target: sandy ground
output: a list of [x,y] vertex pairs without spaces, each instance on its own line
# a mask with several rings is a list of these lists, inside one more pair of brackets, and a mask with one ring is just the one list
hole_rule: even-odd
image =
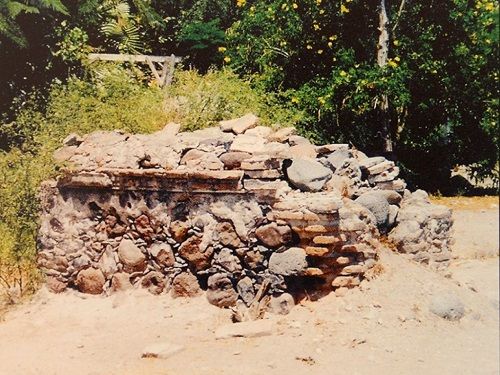
[[[0,324],[0,375],[52,374],[95,375],[273,374],[302,374],[499,374],[499,308],[498,209],[460,210],[455,213],[455,258],[447,275],[438,274],[388,251],[383,252],[381,260],[384,270],[380,276],[341,298],[332,294],[316,302],[307,301],[298,306],[288,316],[271,316],[275,329],[274,334],[264,337],[215,340],[214,330],[229,322],[229,312],[209,305],[203,297],[186,300],[152,296],[138,292],[106,298],[73,293],[54,295],[42,290],[30,301],[10,311]],[[458,322],[445,321],[429,312],[429,301],[432,296],[443,291],[450,291],[459,296],[466,308],[466,315]],[[184,350],[167,359],[141,359],[142,349],[151,344],[165,342],[182,345]]]

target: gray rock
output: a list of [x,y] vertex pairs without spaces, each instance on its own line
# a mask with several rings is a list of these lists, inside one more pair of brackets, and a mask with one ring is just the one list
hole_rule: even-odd
[[397,216],[399,209],[399,207],[391,204],[389,207],[389,213],[387,223],[387,227],[389,228],[393,227],[396,221]]
[[224,131],[232,131],[236,134],[242,134],[247,130],[256,127],[259,122],[259,118],[252,114],[247,114],[239,118],[230,120],[222,121],[220,123],[220,128]]
[[228,152],[219,156],[220,161],[223,163],[226,169],[239,169],[242,161],[251,158],[251,154],[247,152]]
[[351,153],[349,150],[345,149],[339,149],[331,154],[326,158],[326,162],[330,165],[332,169],[336,170],[343,166],[346,160],[350,158],[351,157]]
[[386,228],[389,216],[389,204],[385,195],[377,191],[372,191],[363,194],[355,200],[355,202],[365,207],[372,212],[375,217],[377,221],[377,226],[380,228]]
[[272,313],[282,315],[287,315],[292,309],[295,305],[294,299],[292,295],[288,293],[284,293],[277,296],[272,296],[269,307]]
[[463,303],[458,296],[450,292],[440,292],[432,297],[429,308],[431,312],[443,318],[448,320],[455,321],[460,320],[464,316],[465,312],[465,308]]
[[222,267],[230,273],[241,272],[242,268],[240,263],[239,258],[232,254],[231,250],[227,248],[223,248],[214,258],[214,262]]
[[269,263],[269,268],[270,272],[280,275],[287,276],[299,275],[307,267],[306,254],[305,250],[301,248],[293,247],[281,253],[273,253],[270,258]]
[[332,171],[324,166],[316,160],[300,159],[294,159],[286,171],[288,178],[292,185],[301,190],[306,191],[320,191],[332,175]]
[[237,290],[240,296],[247,306],[252,302],[255,296],[255,292],[252,280],[248,277],[244,277],[244,278],[240,280],[237,284]]

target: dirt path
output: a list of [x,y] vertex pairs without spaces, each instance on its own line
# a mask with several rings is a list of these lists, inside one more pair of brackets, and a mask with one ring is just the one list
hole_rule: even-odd
[[[275,331],[272,336],[215,340],[214,330],[229,321],[229,313],[209,305],[203,297],[187,300],[156,297],[136,292],[108,298],[73,294],[53,295],[42,290],[32,301],[10,312],[0,324],[0,375],[54,374],[95,375],[264,374],[472,374],[499,374],[498,263],[498,210],[480,211],[460,211],[456,213],[455,259],[447,277],[407,261],[397,254],[383,252],[381,259],[385,271],[377,279],[363,284],[362,290],[354,290],[344,297],[328,296],[316,302],[307,302],[297,307],[286,317],[274,317]],[[429,312],[429,299],[443,291],[452,291],[463,301],[467,313],[460,322],[448,322]],[[183,345],[184,350],[167,359],[140,359],[143,347],[156,342],[166,342]]]

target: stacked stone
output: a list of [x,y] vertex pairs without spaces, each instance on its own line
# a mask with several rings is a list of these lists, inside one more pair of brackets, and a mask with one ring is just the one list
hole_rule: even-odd
[[443,270],[448,267],[452,256],[450,249],[452,239],[450,233],[453,222],[451,210],[443,206],[431,204],[428,196],[426,192],[418,189],[416,192],[406,194],[402,202],[396,221],[396,225],[389,235],[389,239],[394,242],[400,252],[406,254],[412,259],[420,263],[427,264],[432,268],[438,270]]
[[[168,292],[175,296],[193,296],[205,290],[209,301],[218,306],[234,306],[239,300],[248,306],[263,296],[260,290],[277,298],[287,292],[299,294],[306,289],[330,290],[358,285],[366,271],[375,264],[379,236],[388,232],[399,250],[421,261],[429,254],[429,263],[438,262],[444,267],[448,253],[450,222],[449,210],[416,200],[419,194],[406,191],[404,181],[397,178],[399,171],[395,164],[380,157],[371,158],[345,144],[314,145],[290,128],[274,130],[258,125],[258,118],[251,114],[238,119],[221,122],[220,126],[187,133],[179,133],[179,125],[169,124],[162,131],[149,135],[132,135],[119,132],[95,132],[84,137],[70,135],[54,156],[72,167],[56,180],[45,183],[42,196],[43,209],[39,240],[39,265],[48,277],[49,286],[56,292],[73,286],[83,292],[99,294],[134,286],[143,287],[156,294]],[[401,228],[414,228],[412,237]],[[415,210],[427,212],[416,217]]]

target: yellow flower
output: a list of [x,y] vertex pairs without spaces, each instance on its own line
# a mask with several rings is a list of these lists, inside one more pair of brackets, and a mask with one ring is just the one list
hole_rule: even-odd
[[332,42],[328,42],[328,44],[327,44],[329,48],[332,48],[333,44]]
[[294,103],[299,103],[299,99],[295,97],[292,97],[291,102]]
[[341,77],[346,77],[347,76],[347,72],[346,72],[343,70],[341,70],[339,74],[340,74]]
[[399,46],[400,43],[399,40],[394,40],[393,42],[394,46]]
[[219,48],[218,46],[218,51],[222,53],[226,51],[227,50],[226,47],[220,46]]
[[313,23],[314,30],[320,30],[320,26],[319,25],[315,23],[314,25]]
[[321,50],[320,48],[317,52],[318,54],[322,54],[323,52],[322,48]]
[[493,11],[495,10],[495,6],[493,2],[488,2],[485,6],[485,10],[489,11]]
[[387,65],[393,68],[397,67],[399,65],[396,62],[391,59],[387,62]]
[[242,7],[246,5],[246,0],[236,0],[236,6],[238,7]]
[[224,58],[224,62],[229,63],[231,60],[231,58],[227,56],[225,57]]
[[398,62],[400,61],[400,57],[398,56],[397,56],[393,59]]
[[344,13],[349,13],[349,9],[343,4],[341,4],[340,12],[343,14]]
[[292,7],[293,9],[297,9],[298,8],[298,4],[294,3],[293,2]]
[[320,5],[322,1],[323,0],[316,0],[317,5]]
[[318,100],[321,105],[324,105],[326,101],[325,100],[323,97],[318,97]]
[[306,48],[310,50],[311,48],[312,50],[312,46],[308,44],[306,47]]
[[337,35],[333,35],[329,37],[329,40],[333,41],[337,39]]

